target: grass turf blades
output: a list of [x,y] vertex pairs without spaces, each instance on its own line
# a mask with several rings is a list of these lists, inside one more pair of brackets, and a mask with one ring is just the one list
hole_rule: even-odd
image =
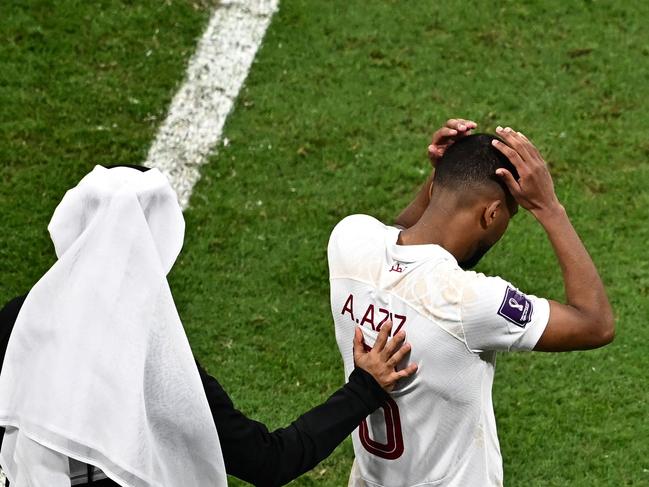
[[[425,154],[430,133],[449,116],[470,116],[487,132],[504,123],[526,132],[550,162],[559,194],[606,282],[619,324],[616,342],[601,351],[564,354],[501,354],[493,390],[507,485],[643,485],[649,482],[649,445],[646,440],[646,355],[649,273],[645,249],[649,175],[646,114],[648,37],[644,24],[649,6],[619,2],[505,2],[496,7],[483,3],[459,6],[454,2],[332,2],[282,1],[224,133],[229,141],[204,169],[187,214],[186,247],[169,279],[195,353],[231,394],[238,408],[278,428],[331,393],[344,380],[330,318],[325,251],[329,232],[339,218],[354,212],[370,213],[389,223],[409,200],[429,169]],[[38,2],[12,4],[1,21],[4,33],[1,96],[4,106],[0,201],[4,225],[0,245],[1,293],[3,301],[26,290],[54,260],[45,227],[63,193],[97,162],[142,162],[210,11],[183,1],[126,8],[114,2],[96,6],[66,1],[54,12]],[[527,292],[558,299],[564,296],[558,267],[541,228],[521,210],[503,240],[486,257],[478,270],[507,278]],[[325,462],[294,485],[345,485],[352,460],[349,439]]]

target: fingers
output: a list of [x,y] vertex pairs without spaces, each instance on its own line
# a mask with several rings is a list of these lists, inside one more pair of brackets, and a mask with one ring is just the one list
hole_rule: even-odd
[[493,146],[506,156],[516,168],[519,176],[518,181],[514,181],[510,172],[502,168],[496,171],[497,175],[506,183],[512,194],[520,205],[534,214],[538,219],[538,212],[548,207],[558,204],[558,199],[554,190],[553,181],[546,163],[536,147],[522,133],[514,131],[508,127],[504,129],[498,126],[497,133],[504,141],[492,140]]
[[509,161],[513,164],[520,176],[525,172],[525,163],[522,158],[520,154],[514,149],[509,146],[505,143],[496,139],[492,140],[493,146],[507,157]]
[[[402,361],[411,350],[411,345],[408,343],[403,343],[403,339],[399,347],[400,348],[395,348],[395,352],[392,353],[390,359],[388,360],[388,364],[395,366]],[[389,343],[396,342],[396,339],[394,339]],[[405,334],[403,338],[405,341]]]
[[359,358],[365,353],[364,346],[364,340],[362,332],[360,328],[356,326],[355,330],[353,344],[353,351],[354,361],[357,362]]
[[435,134],[434,141],[436,138],[439,142],[440,139],[449,138],[456,136],[458,133],[458,129],[453,128],[446,126],[445,126],[436,131]]
[[476,123],[472,121],[463,119],[449,119],[444,126],[436,132],[442,140],[443,138],[449,139],[453,138],[457,139],[470,134],[473,129],[477,127]]
[[415,363],[410,363],[406,368],[396,372],[394,373],[398,376],[397,380],[403,378],[408,377],[414,374],[418,369],[418,365]]
[[501,169],[496,170],[496,174],[503,180],[515,199],[520,192],[520,185],[513,176],[510,171],[501,168]]
[[447,146],[452,142],[454,138],[458,136],[458,130],[447,126],[445,126],[437,130],[433,135],[431,143],[428,148],[429,157],[434,158],[442,156]]
[[460,119],[449,119],[442,128],[439,129],[433,134],[431,143],[428,147],[428,154],[430,159],[434,163],[442,157],[447,148],[457,140],[472,133],[470,132],[477,127],[476,122],[470,120]]
[[471,131],[477,127],[476,123],[472,121],[463,119],[449,119],[444,126],[436,131],[433,135],[431,143],[431,146],[441,143],[442,141],[459,137],[470,134]]
[[529,141],[520,134],[509,127],[503,128],[499,126],[496,131],[501,138],[520,155],[524,162],[530,162]]
[[539,158],[541,157],[540,153],[536,146],[522,133],[520,132],[516,132],[519,137],[524,141],[527,147],[527,149],[530,154],[535,156]]
[[397,382],[402,379],[412,376],[418,369],[418,365],[415,363],[411,363],[405,368],[401,370],[392,372],[387,379],[385,384],[384,389],[389,392],[393,390]]
[[[406,336],[404,331],[399,331],[387,344],[384,349],[382,355],[385,361],[396,354],[394,353],[401,349]],[[398,360],[393,362],[394,364],[398,363]]]
[[378,335],[374,345],[372,348],[377,352],[382,352],[386,344],[391,331],[392,326],[392,322],[388,320],[381,327]]
[[445,149],[434,144],[430,144],[428,148],[428,155],[431,161],[433,161],[433,162],[442,157]]
[[473,121],[464,119],[449,119],[446,123],[446,127],[457,130],[459,132],[464,132],[469,131],[477,127],[477,123]]

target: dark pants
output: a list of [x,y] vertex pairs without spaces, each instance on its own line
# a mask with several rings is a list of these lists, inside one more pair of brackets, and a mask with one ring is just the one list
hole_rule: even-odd
[[[103,480],[94,481],[84,484],[78,484],[78,486],[73,486],[76,487],[92,486],[95,487],[119,487],[119,485],[110,479],[101,479]],[[7,478],[5,485],[5,487],[9,487],[10,483],[8,479]]]

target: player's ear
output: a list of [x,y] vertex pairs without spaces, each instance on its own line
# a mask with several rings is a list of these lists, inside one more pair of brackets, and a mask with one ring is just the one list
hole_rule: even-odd
[[487,203],[487,205],[483,207],[483,212],[481,218],[481,223],[483,228],[486,229],[492,226],[497,220],[501,211],[503,211],[503,207],[502,203],[499,199],[497,200],[493,200]]

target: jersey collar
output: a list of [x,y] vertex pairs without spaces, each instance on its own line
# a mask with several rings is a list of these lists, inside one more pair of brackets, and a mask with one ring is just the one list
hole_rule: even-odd
[[386,235],[386,247],[392,259],[401,262],[413,262],[433,257],[442,258],[451,262],[457,266],[457,261],[453,255],[441,246],[436,244],[408,245],[399,245],[396,243],[401,230],[395,227],[387,227],[388,231]]

